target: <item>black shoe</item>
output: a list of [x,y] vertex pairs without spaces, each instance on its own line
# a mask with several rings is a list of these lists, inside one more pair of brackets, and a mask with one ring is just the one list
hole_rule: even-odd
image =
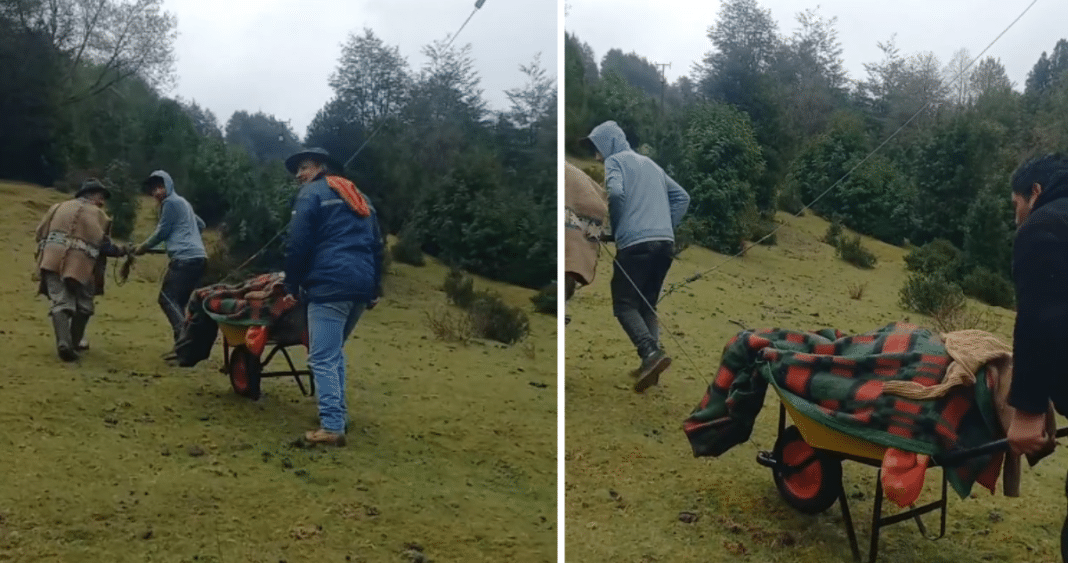
[[668,368],[673,360],[661,350],[657,350],[643,359],[642,365],[638,372],[638,380],[634,385],[634,391],[640,393],[650,387],[658,384],[660,374]]

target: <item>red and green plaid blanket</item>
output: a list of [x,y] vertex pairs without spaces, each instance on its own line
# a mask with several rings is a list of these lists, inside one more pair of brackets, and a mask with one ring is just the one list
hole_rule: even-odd
[[294,306],[281,299],[286,295],[282,273],[270,273],[257,276],[239,285],[218,284],[198,289],[193,293],[187,308],[187,325],[196,319],[193,318],[202,312],[208,315],[217,322],[236,325],[269,325]]
[[[978,373],[975,387],[956,386],[943,396],[933,400],[914,400],[881,393],[885,380],[905,380],[931,385],[941,380],[952,360],[938,336],[910,324],[894,323],[863,335],[847,336],[837,329],[825,329],[814,333],[779,329],[740,332],[726,344],[718,372],[700,403],[683,424],[695,457],[719,455],[749,439],[769,383],[775,386],[781,398],[821,424],[867,441],[905,451],[931,455],[980,445],[997,439],[993,399],[984,373]],[[961,497],[968,495],[975,480],[992,461],[993,456],[981,456],[947,472],[948,480]]]

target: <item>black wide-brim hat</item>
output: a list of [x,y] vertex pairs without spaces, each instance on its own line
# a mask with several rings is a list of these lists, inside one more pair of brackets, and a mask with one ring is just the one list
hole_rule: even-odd
[[94,178],[91,178],[84,181],[79,189],[75,194],[75,198],[79,198],[94,192],[99,192],[103,194],[106,200],[111,198],[111,191],[98,180]]
[[323,163],[339,172],[343,171],[344,166],[330,155],[326,150],[318,147],[308,148],[289,157],[285,161],[285,167],[291,174],[295,175],[301,162],[307,159],[311,159],[318,162]]

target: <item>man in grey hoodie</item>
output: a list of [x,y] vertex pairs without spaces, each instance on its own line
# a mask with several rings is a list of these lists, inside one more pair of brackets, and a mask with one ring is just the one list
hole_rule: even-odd
[[597,159],[604,162],[612,234],[617,250],[611,287],[614,314],[635,347],[642,361],[634,388],[638,393],[658,383],[660,374],[670,365],[671,359],[660,349],[656,305],[673,256],[674,234],[689,206],[690,198],[685,190],[650,159],[632,150],[622,129],[613,121],[607,121],[594,128],[584,141],[596,151]]
[[[205,226],[204,221],[196,215],[190,203],[175,192],[174,183],[170,175],[162,170],[156,170],[142,184],[160,204],[159,220],[155,231],[141,244],[134,249],[134,254],[140,256],[163,241],[170,262],[163,280],[158,302],[172,328],[174,344],[179,340],[185,320],[186,305],[206,269],[206,253],[201,234]],[[174,357],[173,348],[164,357]]]

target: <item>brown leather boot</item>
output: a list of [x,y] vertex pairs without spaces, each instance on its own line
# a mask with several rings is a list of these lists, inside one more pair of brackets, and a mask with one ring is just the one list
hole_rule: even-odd
[[309,431],[305,433],[305,440],[312,444],[320,444],[331,445],[340,447],[346,445],[346,439],[345,434],[337,434],[321,428],[314,431]]

